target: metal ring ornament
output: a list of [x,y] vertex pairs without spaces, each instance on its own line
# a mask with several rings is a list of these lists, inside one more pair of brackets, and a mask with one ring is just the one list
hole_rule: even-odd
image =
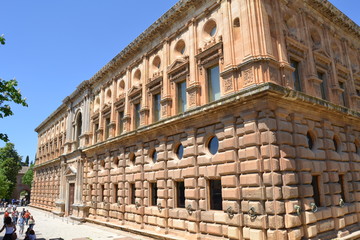
[[228,215],[231,220],[234,216],[235,214],[235,213],[232,208],[233,207],[229,206],[226,211],[226,212]]
[[122,205],[121,204],[120,200],[118,200],[117,203],[118,206]]
[[135,206],[137,210],[140,206],[140,203],[139,202],[135,202]]
[[301,207],[299,205],[295,205],[294,208],[295,209],[298,216],[302,215],[301,214]]
[[159,211],[160,213],[162,209],[161,203],[159,203],[158,202],[157,207]]
[[251,219],[253,220],[256,219],[257,215],[254,207],[251,207],[248,212],[248,214],[249,214]]
[[346,206],[345,205],[345,203],[343,199],[341,197],[339,201],[339,206],[342,207]]
[[186,210],[188,211],[189,215],[192,215],[193,211],[191,204],[189,204],[188,206],[187,204]]
[[310,203],[310,206],[313,213],[314,211],[314,213],[318,211],[318,208],[316,204],[314,203]]

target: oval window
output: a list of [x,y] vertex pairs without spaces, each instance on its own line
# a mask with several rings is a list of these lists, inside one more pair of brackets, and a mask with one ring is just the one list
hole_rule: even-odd
[[178,158],[178,159],[182,159],[184,150],[184,148],[182,144],[181,144],[177,147],[176,154]]
[[157,159],[157,154],[156,150],[154,150],[151,156],[153,162],[156,163]]
[[211,154],[214,155],[218,152],[219,145],[219,141],[217,137],[215,136],[216,137],[212,137],[209,142],[208,145],[208,149]]

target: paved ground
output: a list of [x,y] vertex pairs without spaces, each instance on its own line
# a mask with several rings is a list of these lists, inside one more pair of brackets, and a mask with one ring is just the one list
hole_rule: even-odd
[[[68,240],[150,240],[151,238],[146,237],[132,234],[118,230],[97,225],[88,223],[84,223],[80,224],[68,218],[61,218],[51,213],[30,207],[26,207],[34,217],[36,223],[34,227],[35,232],[38,240],[61,240],[59,239]],[[17,226],[18,239],[24,239],[25,236],[18,233],[19,227]],[[3,211],[1,211],[0,215],[1,225],[3,220]],[[1,234],[0,240],[4,237],[4,231]],[[23,207],[19,207],[18,210],[21,211]],[[27,228],[25,225],[25,232]]]

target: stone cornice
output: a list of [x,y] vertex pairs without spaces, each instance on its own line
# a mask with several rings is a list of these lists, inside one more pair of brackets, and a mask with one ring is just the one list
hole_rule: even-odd
[[343,29],[352,34],[358,38],[360,38],[360,27],[353,21],[343,13],[327,0],[306,0],[307,3],[313,8],[320,13],[330,21],[339,26]]

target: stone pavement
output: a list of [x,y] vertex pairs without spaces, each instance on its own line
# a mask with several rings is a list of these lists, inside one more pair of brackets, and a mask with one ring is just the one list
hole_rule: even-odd
[[[110,228],[89,223],[79,223],[69,218],[62,218],[55,215],[49,212],[30,207],[26,207],[34,217],[35,221],[34,229],[38,240],[151,240],[151,238],[130,233]],[[25,236],[18,233],[19,227],[17,226],[18,239],[24,239]],[[0,215],[1,225],[3,220],[3,211],[1,211]],[[0,240],[4,237],[4,230],[1,234]],[[19,207],[17,211],[21,212],[23,207]],[[26,225],[24,231],[26,231],[27,227]]]

